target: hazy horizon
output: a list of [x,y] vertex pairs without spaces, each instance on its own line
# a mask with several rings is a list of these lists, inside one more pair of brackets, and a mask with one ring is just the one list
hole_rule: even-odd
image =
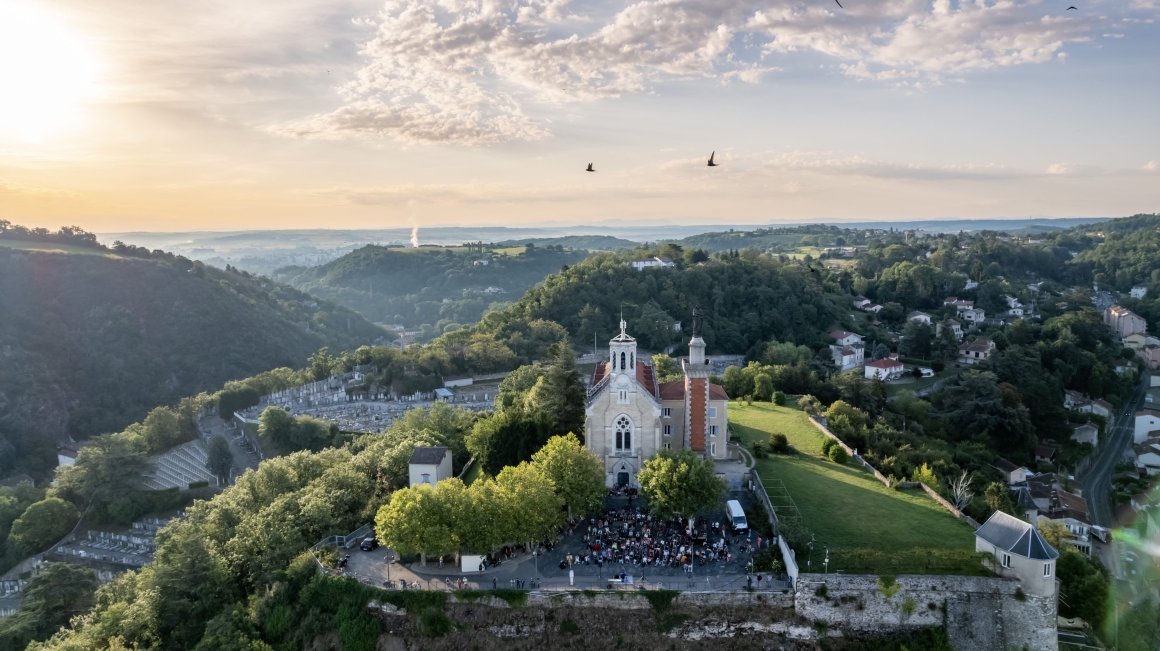
[[[688,0],[570,4],[565,0],[521,0],[511,5],[455,0],[310,0],[141,4],[133,1],[12,0],[0,7],[0,59],[21,62],[0,73],[0,217],[32,226],[75,224],[96,232],[392,227],[659,220],[678,223],[744,224],[1009,218],[1010,214],[1101,218],[1160,210],[1160,131],[1152,108],[1160,102],[1160,1],[1084,0],[1074,11],[1056,0],[1011,2],[896,0],[836,4],[801,0]],[[719,167],[705,166],[713,150]]]

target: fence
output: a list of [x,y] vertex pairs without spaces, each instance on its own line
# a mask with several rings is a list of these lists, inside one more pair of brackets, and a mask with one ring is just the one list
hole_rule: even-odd
[[[927,485],[919,482],[900,482],[898,488],[920,488],[958,519],[970,525],[976,530],[982,525],[956,508],[948,501]],[[842,441],[814,418],[810,417],[810,422],[826,436],[835,441],[854,459],[870,472],[887,487],[891,487],[890,481],[856,452]]]
[[[630,577],[623,582],[618,577],[575,577],[574,581],[566,577],[543,579],[530,579],[523,582],[521,589],[537,592],[557,593],[581,591],[622,592],[636,592],[646,590],[717,591],[723,592],[745,590],[763,593],[786,592],[793,589],[791,582],[772,579],[770,573],[762,573],[762,582],[757,581],[757,574],[726,577],[703,576],[663,577],[652,578],[636,576]],[[468,575],[452,576],[418,580],[407,583],[402,578],[388,582],[356,575],[347,575],[373,587],[394,590],[404,590],[415,589],[453,591],[459,589],[483,590],[516,588],[515,579],[498,580],[493,585],[492,578]]]
[[314,545],[311,549],[312,552],[324,546],[331,546],[349,548],[353,546],[369,535],[372,530],[372,523],[366,523],[350,533],[345,535],[333,535],[325,538]]

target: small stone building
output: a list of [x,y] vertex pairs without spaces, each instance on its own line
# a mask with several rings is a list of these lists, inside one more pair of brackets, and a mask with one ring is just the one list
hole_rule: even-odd
[[995,559],[992,569],[1001,576],[1019,579],[1025,592],[1029,594],[1044,597],[1053,596],[1056,590],[1055,565],[1060,553],[1049,545],[1032,524],[997,510],[976,532],[976,551],[990,553]]

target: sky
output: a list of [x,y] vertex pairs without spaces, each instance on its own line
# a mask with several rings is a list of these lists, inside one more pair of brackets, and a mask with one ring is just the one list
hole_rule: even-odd
[[842,0],[801,0],[513,1],[429,0],[2,0],[0,18],[0,218],[32,226],[74,224],[95,232],[591,223],[620,220],[699,224],[1035,217],[1112,217],[1160,210],[1160,0]]

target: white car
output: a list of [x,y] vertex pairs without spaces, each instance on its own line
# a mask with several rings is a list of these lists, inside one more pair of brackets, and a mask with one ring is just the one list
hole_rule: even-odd
[[918,367],[921,373],[923,378],[928,378],[933,377],[937,374],[930,368]]

